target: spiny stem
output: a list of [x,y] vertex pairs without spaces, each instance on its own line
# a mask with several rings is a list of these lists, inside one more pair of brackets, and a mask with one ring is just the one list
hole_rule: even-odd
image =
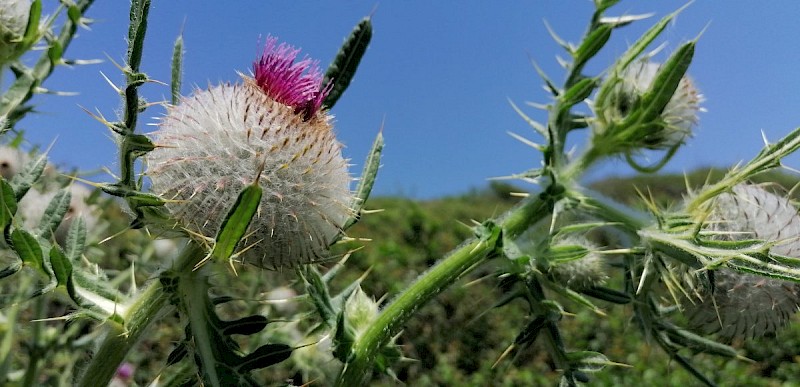
[[554,198],[544,194],[530,199],[508,212],[499,225],[494,227],[486,237],[467,240],[420,277],[383,310],[372,324],[356,340],[352,348],[351,356],[339,377],[336,385],[342,387],[364,385],[366,378],[370,375],[372,365],[380,349],[402,330],[404,326],[416,311],[447,288],[464,275],[485,262],[490,253],[500,245],[501,237],[499,230],[502,229],[506,237],[516,237],[532,224],[547,217],[552,211]]
[[[109,328],[103,341],[91,361],[79,385],[84,386],[106,386],[112,378],[129,351],[139,340],[152,322],[162,315],[165,309],[169,307],[169,294],[165,290],[160,280],[154,280],[137,298],[134,303],[130,305],[126,314],[124,327],[112,322],[107,322]],[[195,243],[189,243],[175,263],[177,268],[187,270],[192,267],[204,257],[205,253],[203,249]]]

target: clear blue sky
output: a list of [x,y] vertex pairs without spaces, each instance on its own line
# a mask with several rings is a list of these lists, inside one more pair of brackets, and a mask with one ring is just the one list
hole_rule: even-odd
[[[352,85],[333,110],[339,139],[347,145],[346,154],[355,165],[351,172],[358,174],[367,151],[384,118],[385,156],[374,193],[383,195],[401,194],[423,199],[461,192],[485,185],[488,177],[508,175],[540,165],[539,154],[505,134],[508,130],[536,139],[534,134],[509,106],[508,98],[522,106],[525,101],[548,102],[548,97],[528,60],[532,56],[551,77],[562,81],[563,73],[554,58],[565,53],[550,39],[543,24],[545,18],[563,38],[577,43],[593,8],[591,1],[380,1],[215,1],[153,0],[142,68],[153,78],[168,81],[172,43],[183,27],[185,43],[184,94],[191,93],[193,87],[238,80],[237,71],[247,73],[267,33],[298,47],[326,67],[355,23],[374,10],[374,38]],[[707,99],[696,136],[675,158],[667,170],[679,172],[701,166],[728,166],[756,154],[761,147],[761,130],[774,140],[800,125],[800,28],[797,23],[800,2],[784,1],[758,3],[698,0],[683,12],[663,36],[667,53],[704,30],[690,72]],[[75,97],[37,96],[40,114],[23,120],[18,127],[26,130],[32,142],[47,145],[57,136],[51,159],[60,164],[87,169],[107,166],[116,171],[116,148],[106,129],[83,112],[79,105],[112,117],[120,105],[119,98],[100,76],[101,71],[119,83],[122,76],[108,60],[101,64],[60,69],[44,86],[55,90],[81,92]],[[97,20],[90,31],[82,31],[67,53],[68,58],[123,60],[129,1],[97,1],[87,15]],[[611,9],[609,15],[655,12],[657,16],[617,31],[603,54],[588,69],[600,71],[658,18],[684,5],[683,1],[646,2],[626,0]],[[631,173],[623,162],[609,163],[592,172],[590,178]],[[166,98],[169,88],[151,83],[142,90],[151,101]],[[153,123],[163,110],[154,107],[143,115],[142,123]],[[800,167],[800,157],[792,157],[787,164]],[[531,116],[543,118],[540,112],[530,109]],[[94,179],[108,182],[111,178],[100,175]],[[141,125],[142,132],[153,128]]]

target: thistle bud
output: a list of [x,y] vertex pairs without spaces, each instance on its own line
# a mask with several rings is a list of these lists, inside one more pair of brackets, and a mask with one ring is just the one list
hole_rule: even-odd
[[31,7],[31,0],[0,0],[0,65],[7,63],[15,59],[27,49],[27,47],[22,47],[22,41],[26,31]]
[[[729,341],[735,337],[758,337],[774,333],[787,324],[792,316],[800,307],[800,286],[791,282],[743,273],[728,269],[720,269],[713,272],[713,287],[699,289],[700,300],[688,305],[687,312],[691,326],[705,333],[718,333],[723,340]],[[769,192],[758,186],[741,184],[733,187],[730,193],[723,193],[716,198],[715,206],[710,218],[711,229],[719,233],[720,237],[732,240],[749,239],[761,239],[774,244],[771,248],[772,253],[796,258],[800,256],[800,217],[788,199]]]
[[253,65],[254,78],[243,76],[243,83],[219,85],[182,99],[179,105],[170,106],[153,134],[157,148],[146,155],[147,174],[151,181],[152,191],[167,200],[166,208],[175,220],[192,235],[215,238],[225,217],[244,187],[258,181],[264,192],[259,207],[241,244],[244,251],[240,256],[243,261],[264,268],[291,267],[326,257],[327,248],[341,234],[343,225],[352,212],[351,178],[341,152],[342,146],[334,136],[331,116],[320,107],[331,86],[321,84],[322,77],[317,63],[307,58],[295,63],[299,50],[268,37],[263,55]]
[[7,180],[11,180],[13,176],[22,171],[24,167],[29,161],[29,155],[17,148],[6,146],[0,146],[0,175]]
[[[654,149],[667,149],[681,144],[692,135],[692,127],[697,124],[699,112],[704,110],[699,105],[704,99],[689,76],[684,76],[680,81],[677,88],[655,121],[640,123],[635,126],[636,132],[630,136],[634,142],[633,146]],[[643,97],[650,89],[661,67],[660,64],[649,62],[643,60],[632,63],[615,78],[616,86],[608,97],[608,102],[604,101],[598,107],[603,110],[597,113],[605,121],[612,123],[621,123],[628,118],[635,108],[639,107]]]
[[[552,276],[554,280],[568,287],[579,290],[601,285],[608,279],[605,262],[602,256],[597,252],[598,247],[584,237],[571,236],[556,242],[550,247],[550,256],[547,260],[547,272]],[[553,255],[560,255],[559,251],[567,252],[567,259],[558,259]]]
[[353,328],[357,335],[368,327],[372,321],[376,318],[379,312],[378,304],[358,286],[350,295],[346,301],[344,310],[345,318],[349,326]]

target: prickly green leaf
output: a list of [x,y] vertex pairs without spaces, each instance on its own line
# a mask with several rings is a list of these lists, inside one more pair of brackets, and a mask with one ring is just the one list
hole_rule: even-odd
[[12,247],[24,263],[44,272],[46,275],[49,271],[45,268],[42,249],[35,237],[25,230],[17,228],[13,230],[10,237]]
[[740,356],[735,349],[729,346],[701,336],[664,321],[659,321],[658,324],[660,328],[664,330],[671,341],[696,351],[731,358],[736,358]]
[[173,49],[171,76],[171,105],[178,105],[181,95],[182,71],[183,53],[183,38],[181,33],[175,41]]
[[128,60],[128,65],[134,72],[138,72],[141,59],[141,54],[143,50],[143,44],[147,27],[147,21],[150,4],[150,0],[133,0],[130,9],[130,21],[128,35],[128,40],[129,44],[127,56]]
[[[666,16],[660,20],[640,37],[623,55],[619,57],[615,63],[609,68],[608,72],[612,77],[623,72],[632,62],[638,58],[675,17],[685,8],[685,6]],[[608,94],[613,90],[616,85],[614,82],[605,82],[600,89],[596,98],[597,101],[604,101],[608,98]]]
[[599,299],[605,301],[617,304],[627,304],[632,301],[632,297],[626,293],[615,290],[610,288],[602,287],[596,287],[588,288],[580,290],[582,293],[588,296]]
[[231,321],[225,321],[222,325],[222,334],[228,336],[235,334],[240,335],[251,335],[262,331],[270,321],[265,316],[259,315],[252,315],[244,318]]
[[11,224],[12,219],[17,210],[17,201],[14,194],[14,191],[10,184],[4,178],[0,178],[0,230],[5,230],[6,227]]
[[612,25],[602,24],[595,29],[585,37],[582,43],[574,53],[574,71],[579,72],[588,61],[590,59],[596,55],[608,41],[614,28]]
[[567,110],[571,107],[585,100],[592,92],[596,86],[596,80],[592,78],[583,78],[572,86],[561,96],[559,98],[562,109]]
[[306,265],[298,268],[297,271],[304,284],[305,290],[325,326],[331,327],[335,324],[336,312],[333,306],[331,298],[326,284],[319,272],[313,265]]
[[580,245],[568,245],[552,245],[548,251],[546,256],[547,260],[555,264],[559,264],[581,259],[588,255],[591,251],[587,247]]
[[248,372],[254,370],[268,367],[288,359],[292,352],[292,348],[290,346],[283,344],[267,344],[258,348],[253,352],[249,354],[242,360],[241,364],[238,368],[240,372]]
[[328,82],[332,82],[333,86],[328,95],[323,102],[323,106],[329,109],[333,107],[349,85],[367,48],[372,36],[372,26],[370,17],[366,17],[359,22],[351,33],[346,39],[334,60],[326,71],[322,84],[327,86]]
[[664,109],[674,95],[692,60],[695,46],[695,42],[688,42],[679,48],[659,70],[650,88],[642,97],[642,113],[641,122],[649,122],[661,115]]
[[344,311],[345,309],[343,305],[337,317],[336,324],[335,334],[332,341],[334,346],[333,356],[343,362],[346,363],[349,358],[352,351],[352,347],[356,339],[354,329],[347,323]]
[[68,7],[67,11],[67,15],[69,19],[73,24],[77,25],[80,23],[81,13],[80,9],[76,6],[72,5]]
[[530,322],[526,326],[517,336],[514,341],[515,344],[523,346],[527,346],[532,344],[536,339],[547,321],[543,316],[538,316]]
[[85,222],[82,217],[76,217],[71,224],[67,236],[65,246],[65,252],[68,259],[72,262],[78,262],[82,255],[85,247],[86,235],[87,232]]
[[49,203],[41,219],[37,229],[37,233],[42,239],[49,240],[52,235],[54,230],[59,226],[68,210],[70,205],[71,195],[69,189],[65,188],[59,190]]
[[47,51],[48,58],[54,66],[55,65],[61,63],[63,52],[63,47],[58,41],[53,41]]
[[233,254],[236,246],[244,236],[249,225],[256,213],[262,196],[262,189],[257,181],[244,188],[233,205],[226,217],[223,221],[215,243],[214,248],[211,254],[214,258],[227,261]]
[[55,245],[51,247],[49,255],[51,266],[58,286],[67,286],[69,281],[71,281],[73,267],[70,261],[58,245]]
[[382,151],[384,143],[382,132],[379,132],[374,141],[366,160],[364,168],[356,190],[356,195],[352,204],[353,214],[345,223],[343,229],[347,229],[355,223],[359,219],[361,209],[368,198],[374,185],[378,170],[380,166]]
[[34,44],[39,37],[39,27],[42,10],[42,4],[41,0],[34,0],[31,6],[25,33],[23,39],[23,46],[30,46]]
[[37,157],[26,164],[24,170],[13,177],[10,183],[14,190],[14,194],[17,201],[21,200],[24,195],[39,178],[47,164],[47,159],[45,153]]
[[22,269],[22,261],[16,261],[12,263],[7,267],[1,270],[0,271],[0,279],[2,279],[17,273],[18,272]]
[[575,352],[571,352],[566,354],[572,369],[588,372],[596,372],[602,370],[607,365],[612,364],[607,357],[601,353],[592,351],[577,351]]

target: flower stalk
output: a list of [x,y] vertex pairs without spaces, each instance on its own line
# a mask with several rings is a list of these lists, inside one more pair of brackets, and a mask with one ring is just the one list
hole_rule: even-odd
[[[119,324],[109,321],[106,335],[85,371],[79,386],[107,386],[114,374],[129,352],[139,341],[150,325],[166,312],[167,308],[171,307],[169,302],[170,292],[160,280],[154,280],[135,300],[127,309],[124,319],[124,325]],[[175,266],[179,268],[193,267],[205,257],[205,251],[200,245],[189,242],[176,262]]]

